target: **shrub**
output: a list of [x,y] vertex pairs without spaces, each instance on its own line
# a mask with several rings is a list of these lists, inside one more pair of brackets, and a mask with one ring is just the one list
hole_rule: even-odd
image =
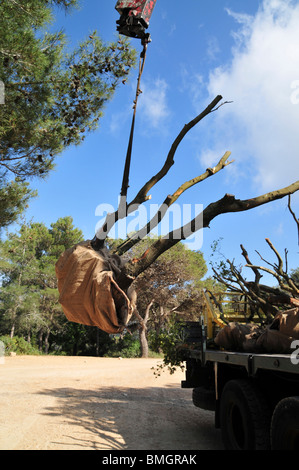
[[185,368],[184,360],[178,345],[184,343],[185,338],[184,329],[184,323],[172,319],[158,334],[154,331],[149,334],[149,340],[154,350],[163,352],[163,364],[158,364],[156,368],[153,367],[154,375],[159,376],[164,369],[167,369],[171,375],[179,368],[183,371]]
[[115,336],[113,339],[113,344],[108,351],[103,357],[114,357],[133,358],[140,357],[141,352],[140,347],[140,343],[138,337],[134,335],[127,334],[122,337]]
[[13,352],[19,355],[37,355],[41,354],[39,350],[34,346],[25,340],[24,338],[16,336],[12,338],[9,337],[11,336],[0,336],[0,342],[1,340],[4,344],[5,350],[5,355],[9,355],[12,351]]

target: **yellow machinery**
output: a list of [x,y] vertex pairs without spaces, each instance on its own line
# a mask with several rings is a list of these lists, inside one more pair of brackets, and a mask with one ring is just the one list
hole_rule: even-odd
[[261,321],[257,314],[252,315],[249,302],[246,296],[238,293],[226,292],[211,293],[210,291],[203,291],[203,309],[202,314],[207,331],[207,339],[213,339],[219,330],[225,326],[228,322],[235,322],[246,323],[250,320],[252,322]]

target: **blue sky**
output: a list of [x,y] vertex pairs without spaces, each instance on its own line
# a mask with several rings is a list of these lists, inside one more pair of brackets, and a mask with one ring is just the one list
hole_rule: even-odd
[[[253,197],[285,186],[297,180],[299,175],[299,66],[299,2],[286,0],[215,0],[211,3],[198,0],[179,1],[157,0],[149,28],[152,39],[148,50],[138,106],[128,197],[133,198],[140,187],[161,168],[171,144],[183,126],[197,115],[216,95],[221,94],[225,100],[232,101],[208,117],[188,134],[177,151],[174,165],[167,176],[151,192],[153,205],[161,203],[167,194],[172,193],[184,182],[204,172],[207,167],[214,166],[224,153],[229,149],[235,162],[218,174],[187,191],[179,202],[194,208],[196,203],[205,206],[229,193],[241,199]],[[56,160],[56,168],[45,181],[32,181],[32,187],[38,189],[39,197],[31,202],[25,217],[49,225],[60,217],[70,215],[87,238],[93,238],[96,225],[101,219],[95,209],[105,203],[117,207],[128,140],[137,75],[135,69],[127,85],[120,87],[112,100],[107,105],[98,130],[89,136],[81,146],[67,150]],[[240,243],[246,247],[253,262],[262,264],[255,250],[271,261],[276,261],[264,240],[268,237],[281,253],[287,248],[290,269],[298,267],[298,239],[295,224],[287,209],[287,198],[244,213],[228,214],[217,217],[198,239],[199,246],[191,245],[192,248],[200,248],[209,264],[212,242],[221,238],[221,253],[240,264],[244,261],[240,254]],[[104,41],[114,40],[116,33],[116,21],[119,16],[115,9],[116,0],[82,0],[80,9],[67,16],[60,13],[55,26],[64,28],[72,46],[96,28]],[[293,208],[299,217],[299,196],[293,196]],[[133,45],[141,52],[140,40],[132,40]],[[250,277],[249,269],[243,271]]]

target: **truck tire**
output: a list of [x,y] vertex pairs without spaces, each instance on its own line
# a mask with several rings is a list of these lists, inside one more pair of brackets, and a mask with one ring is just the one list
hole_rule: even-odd
[[298,450],[299,444],[299,399],[298,395],[293,397],[288,397],[281,400],[276,406],[272,417],[271,428],[271,450]]
[[215,411],[216,402],[215,395],[215,391],[206,389],[202,386],[201,387],[197,387],[193,389],[192,397],[193,401],[193,403],[195,406],[205,410]]
[[223,443],[227,450],[266,450],[270,449],[270,429],[271,415],[266,402],[260,391],[251,380],[244,379],[238,380],[230,380],[225,386],[221,395],[220,402],[220,424]]

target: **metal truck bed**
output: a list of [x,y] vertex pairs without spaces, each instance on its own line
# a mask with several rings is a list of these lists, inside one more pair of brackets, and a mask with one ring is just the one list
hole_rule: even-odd
[[212,350],[203,351],[199,349],[192,349],[186,348],[183,353],[187,358],[200,360],[203,366],[208,362],[221,363],[243,366],[247,371],[249,376],[254,376],[259,369],[275,370],[282,372],[290,372],[295,374],[299,374],[299,363],[297,365],[291,355],[267,354],[261,354],[237,352]]

